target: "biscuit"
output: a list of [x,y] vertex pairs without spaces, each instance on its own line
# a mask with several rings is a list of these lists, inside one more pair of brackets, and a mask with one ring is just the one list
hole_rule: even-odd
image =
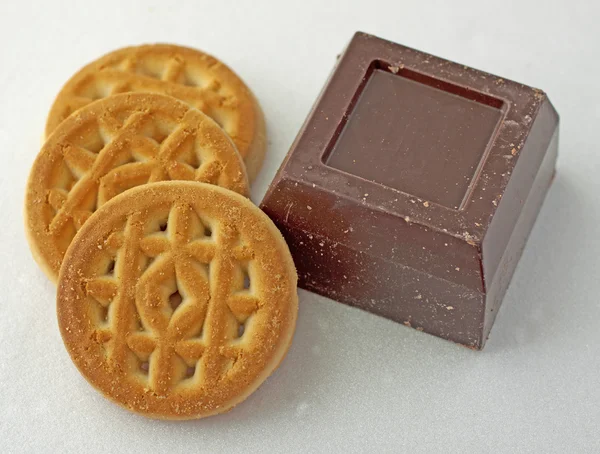
[[233,71],[220,61],[198,50],[168,44],[152,44],[116,50],[87,65],[75,74],[64,86],[55,100],[48,117],[46,127],[46,137],[71,113],[94,100],[123,92],[152,92],[173,96],[206,113],[221,125],[236,145],[245,162],[250,181],[254,179],[261,167],[266,149],[265,122],[260,106],[251,91]]
[[128,93],[112,96],[92,103],[77,111],[57,127],[42,148],[31,170],[27,188],[25,212],[27,235],[34,258],[52,280],[56,279],[64,253],[76,232],[93,212],[114,196],[132,187],[145,183],[172,179],[193,180],[216,184],[244,195],[248,195],[248,183],[243,162],[231,140],[215,122],[201,112],[174,98],[162,95],[142,93]]
[[297,314],[297,277],[292,259],[284,239],[269,218],[246,198],[217,186],[187,181],[170,181],[139,186],[114,198],[94,213],[77,234],[67,252],[60,273],[57,296],[57,311],[61,335],[72,360],[86,379],[106,397],[136,413],[159,419],[186,419],[199,418],[227,411],[250,395],[277,367],[289,348],[295,327]]

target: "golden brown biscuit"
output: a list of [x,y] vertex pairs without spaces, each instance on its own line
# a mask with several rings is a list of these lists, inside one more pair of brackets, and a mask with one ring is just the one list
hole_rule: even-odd
[[57,297],[57,310],[60,329],[66,347],[73,361],[87,380],[108,398],[136,413],[162,419],[193,419],[227,411],[250,395],[275,369],[287,352],[294,332],[297,314],[297,277],[290,253],[284,239],[269,218],[246,198],[216,186],[193,182],[171,181],[140,186],[117,196],[92,215],[75,237],[65,256],[60,274]]
[[132,187],[145,183],[172,179],[193,180],[216,184],[246,195],[248,191],[248,183],[243,162],[232,142],[217,124],[201,112],[174,98],[162,95],[142,93],[128,93],[112,96],[92,103],[77,111],[59,125],[44,145],[31,170],[26,195],[26,230],[33,255],[40,266],[52,280],[56,279],[64,253],[76,232],[93,212],[114,196]]
[[75,110],[97,99],[121,92],[152,92],[173,96],[206,113],[224,128],[237,147],[245,162],[250,181],[254,179],[261,167],[266,149],[266,142],[264,117],[256,98],[240,78],[222,62],[198,50],[168,44],[152,44],[116,50],[85,66],[68,81],[57,96],[47,119],[46,132],[47,138],[57,125]]

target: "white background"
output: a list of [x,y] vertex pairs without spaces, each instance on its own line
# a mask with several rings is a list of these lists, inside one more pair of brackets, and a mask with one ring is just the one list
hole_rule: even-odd
[[[115,0],[65,2],[0,0],[0,334],[0,452],[170,452],[485,452],[600,453],[600,42],[598,1],[381,1],[369,0],[330,2],[326,0],[228,2],[219,0],[131,2]],[[484,352],[474,352],[300,290],[299,322],[293,345],[281,368],[251,398],[226,415],[190,422],[158,422],[133,415],[106,401],[79,376],[62,345],[55,318],[54,288],[31,260],[23,231],[22,206],[28,170],[39,148],[46,113],[61,85],[82,65],[115,48],[138,43],[168,41],[201,48],[225,61],[243,77],[262,103],[268,123],[269,149],[265,166],[253,189],[253,200],[260,200],[328,75],[336,57],[357,29],[546,90],[561,116],[559,173],[547,197]]]

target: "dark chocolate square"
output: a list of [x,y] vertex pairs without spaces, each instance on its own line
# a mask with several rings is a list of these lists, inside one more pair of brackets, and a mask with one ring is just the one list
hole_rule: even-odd
[[301,287],[475,349],[483,346],[554,173],[558,136],[558,116],[544,92],[359,32],[353,38],[308,117],[270,187],[261,205],[286,237],[298,271]]

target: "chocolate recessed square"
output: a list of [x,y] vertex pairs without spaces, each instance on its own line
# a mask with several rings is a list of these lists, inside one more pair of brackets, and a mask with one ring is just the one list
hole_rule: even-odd
[[261,206],[280,229],[290,247],[299,276],[300,287],[478,350],[484,345],[554,174],[558,145],[558,114],[542,91],[359,32],[348,45],[269,188]]
[[[443,89],[404,77],[404,69],[395,74],[378,68],[368,74],[366,84],[326,160],[327,165],[349,173],[453,209],[460,207],[486,153],[502,115],[500,99],[492,105],[458,95],[459,87],[450,85]],[[431,183],[425,188],[422,184],[423,179]]]

